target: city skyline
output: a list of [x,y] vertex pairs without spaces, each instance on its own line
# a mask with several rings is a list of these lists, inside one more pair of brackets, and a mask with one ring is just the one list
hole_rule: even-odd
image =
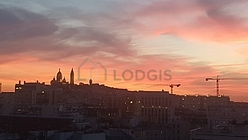
[[[35,82],[37,80],[44,82],[49,83],[60,67],[67,81],[70,81],[70,77],[71,68],[74,67],[75,77],[75,83],[79,83],[77,75],[78,73],[77,69],[84,60],[89,58],[100,63],[112,74],[115,69],[119,78],[124,70],[142,70],[146,72],[152,69],[159,70],[170,70],[172,79],[167,81],[156,80],[152,81],[146,78],[141,81],[134,80],[128,81],[117,81],[110,78],[106,81],[100,76],[96,82],[113,87],[126,88],[130,90],[171,90],[166,86],[151,86],[155,84],[170,84],[179,83],[183,85],[175,89],[174,93],[184,95],[182,94],[216,95],[216,82],[212,81],[206,82],[205,78],[214,78],[218,75],[222,78],[248,78],[248,74],[246,69],[248,69],[248,51],[247,47],[248,43],[248,11],[246,7],[248,1],[206,1],[202,0],[180,1],[142,1],[137,2],[129,1],[114,1],[110,0],[104,1],[82,1],[74,0],[70,2],[62,1],[30,1],[26,0],[21,3],[15,3],[15,1],[4,1],[0,2],[0,54],[1,58],[0,63],[0,83],[2,83],[2,91],[14,91],[14,85],[19,81]],[[248,80],[226,80],[220,82],[220,93],[230,97],[236,101],[248,101],[247,86]],[[88,77],[88,73],[82,76]]]
[[[141,92],[167,93],[173,95],[185,96],[192,97],[200,97],[198,96],[205,97],[219,97],[230,98],[230,101],[234,101],[232,98],[227,95],[221,94],[217,96],[216,93],[216,92],[213,94],[179,94],[176,92],[175,94],[173,91],[182,85],[180,84],[151,84],[148,86],[160,86],[162,87],[161,90],[156,90],[158,89],[153,90],[151,87],[150,90],[139,90],[141,89],[135,90],[134,88],[134,90],[127,88],[119,87],[115,87],[110,85],[106,85],[103,83],[98,83],[96,80],[96,82],[92,79],[86,79],[89,81],[83,81],[77,80],[80,82],[75,84],[74,73],[73,67],[71,70],[68,79],[64,78],[68,76],[63,75],[63,73],[61,69],[59,68],[57,72],[50,81],[49,83],[37,80],[38,81],[31,81],[19,80],[19,81],[15,83],[15,87],[13,91],[10,91],[14,93],[20,88],[15,88],[18,87],[20,85],[31,84],[35,84],[39,85],[40,84],[50,86],[54,85],[59,86],[68,85],[72,86],[79,85],[94,85],[108,87],[108,88],[121,89],[131,92],[138,92],[143,93]],[[3,93],[9,93],[4,91],[3,91]],[[215,78],[211,79],[215,81]],[[210,78],[208,79],[209,81],[210,79]],[[105,77],[100,77],[103,78]],[[1,86],[1,82],[0,84]]]

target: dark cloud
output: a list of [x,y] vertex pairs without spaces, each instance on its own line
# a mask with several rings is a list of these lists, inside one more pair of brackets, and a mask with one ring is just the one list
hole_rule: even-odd
[[[103,24],[98,23],[95,18],[99,19],[99,17],[89,17],[83,20],[88,25],[85,27],[63,27],[58,28],[54,23],[59,23],[61,19],[57,18],[52,21],[42,15],[30,12],[22,9],[12,8],[8,8],[0,7],[0,15],[1,19],[0,26],[0,43],[1,47],[0,50],[0,54],[4,54],[13,55],[25,53],[28,56],[37,58],[38,60],[55,61],[61,59],[65,59],[78,55],[84,55],[82,56],[93,55],[99,52],[107,52],[116,55],[129,56],[135,54],[135,51],[131,49],[130,43],[131,41],[131,37],[121,37],[116,33],[111,30],[106,28],[100,27]],[[105,18],[104,20],[109,22],[115,24],[114,22],[121,22],[120,20],[113,18],[110,20]],[[67,19],[74,18],[76,19],[80,17],[70,17],[69,18],[67,14]],[[59,31],[55,34],[54,33],[55,31]]]
[[33,13],[22,9],[12,8],[8,8],[0,7],[0,41],[11,41],[21,39],[27,39],[33,37],[47,36],[53,34],[56,30],[57,32],[58,28],[54,23],[44,16],[39,14]]
[[206,13],[208,17],[209,18],[215,21],[223,26],[229,27],[229,29],[231,25],[232,27],[236,25],[237,26],[242,26],[242,25],[245,21],[245,19],[239,17],[239,15],[233,15],[229,13],[231,12],[226,11],[225,7],[226,8],[233,5],[234,4],[247,4],[247,1],[241,0],[235,0],[237,1],[229,0],[217,0],[219,1],[213,0],[198,0],[199,7],[200,6],[202,6]]
[[135,51],[131,49],[130,43],[131,39],[129,38],[125,39],[117,38],[118,35],[107,32],[103,32],[102,30],[96,30],[93,28],[79,28],[81,29],[73,28],[69,28],[64,30],[59,34],[50,36],[46,36],[33,38],[11,41],[0,42],[1,47],[0,50],[0,54],[7,54],[12,55],[21,54],[25,54],[28,56],[37,58],[39,60],[52,61],[65,60],[74,56],[92,56],[100,52],[105,52],[116,55],[121,56],[126,56],[126,57],[135,55]]
[[14,25],[19,23],[22,21],[20,19],[16,17],[17,16],[12,13],[12,12],[5,10],[7,9],[0,9],[0,18],[1,16],[0,24],[2,25],[6,25],[4,26],[9,25]]
[[236,16],[228,14],[224,11],[223,11],[220,9],[210,9],[206,11],[207,14],[209,18],[213,20],[218,24],[219,24],[224,27],[233,29],[234,28],[244,28],[244,26],[245,20],[241,18],[239,18]]
[[237,3],[244,2],[244,0],[234,0],[236,1],[232,0],[197,0],[197,1],[199,5],[204,7],[207,8],[212,8],[216,7],[215,8],[219,7],[223,7],[227,5]]
[[102,29],[98,29],[98,30],[92,27],[84,27],[76,30],[80,32],[81,33],[78,33],[75,37],[77,41],[81,41],[85,42],[90,41],[95,42],[92,44],[98,46],[101,51],[105,52],[109,52],[115,54],[130,56],[130,55],[134,55],[134,50],[132,50],[130,45],[131,41],[131,37],[124,38],[119,36],[118,34],[108,32],[107,30]]
[[145,7],[141,8],[141,10],[134,14],[137,16],[154,16],[158,15],[169,16],[173,17],[178,15],[182,15],[187,13],[191,13],[193,9],[194,11],[196,7],[199,7],[194,2],[188,1],[155,1]]

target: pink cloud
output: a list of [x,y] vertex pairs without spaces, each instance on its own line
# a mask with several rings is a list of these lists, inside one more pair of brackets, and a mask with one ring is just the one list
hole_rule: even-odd
[[237,15],[233,15],[224,9],[227,7],[230,7],[237,3],[223,1],[219,2],[213,1],[206,2],[200,1],[201,2],[190,1],[180,3],[174,1],[164,2],[159,2],[155,2],[145,7],[136,13],[135,14],[137,22],[140,22],[149,33],[156,35],[167,34],[171,34],[176,35],[185,39],[192,40],[224,42],[240,41],[248,39],[248,25],[247,27],[248,20]]

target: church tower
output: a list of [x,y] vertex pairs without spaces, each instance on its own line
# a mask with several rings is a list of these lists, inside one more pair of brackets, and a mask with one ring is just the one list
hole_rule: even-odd
[[70,84],[74,85],[74,74],[73,67],[70,74]]
[[58,74],[57,72],[57,76],[56,79],[57,77],[56,81],[61,82],[62,80],[62,73],[60,72],[60,68]]

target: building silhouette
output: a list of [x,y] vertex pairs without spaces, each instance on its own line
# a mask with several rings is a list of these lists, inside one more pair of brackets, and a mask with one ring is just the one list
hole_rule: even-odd
[[57,77],[56,81],[61,82],[62,80],[62,73],[60,72],[60,68],[58,74],[57,72],[57,76],[56,79]]
[[70,73],[70,84],[74,85],[74,74],[73,67]]
[[67,81],[66,82],[65,75],[63,79],[62,80],[63,75],[61,71],[60,72],[60,68],[56,76],[56,80],[55,77],[52,79],[50,83],[52,84],[50,85],[56,85],[67,84],[71,84],[74,85],[74,74],[73,67],[70,73],[70,83]]

